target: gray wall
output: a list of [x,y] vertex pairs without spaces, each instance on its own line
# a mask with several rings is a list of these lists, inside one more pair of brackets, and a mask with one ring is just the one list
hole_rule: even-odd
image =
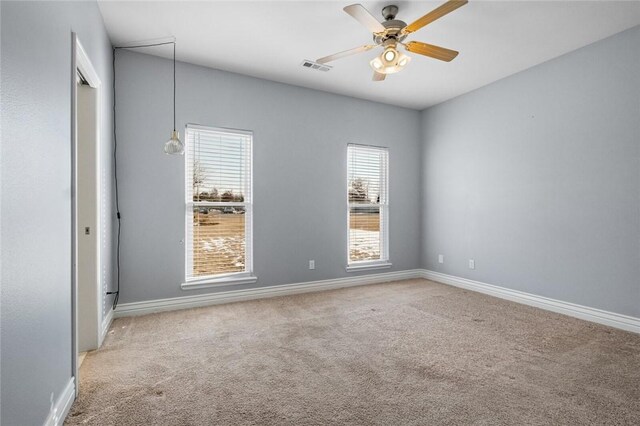
[[[1,149],[1,264],[1,425],[42,425],[49,413],[51,397],[55,402],[71,377],[71,259],[70,114],[71,32],[76,31],[106,88],[103,99],[103,156],[106,178],[111,176],[111,73],[111,48],[98,7],[94,2],[2,2],[1,7],[1,113],[2,142]],[[111,279],[111,251],[104,254],[103,260],[108,266],[106,281]],[[109,239],[112,233],[110,226],[106,233]],[[106,201],[110,211],[110,196]],[[110,179],[106,184],[110,192]]]
[[[346,147],[349,142],[386,146],[390,148],[390,255],[394,271],[418,268],[420,263],[419,216],[420,134],[420,112],[296,87],[182,63],[177,68],[177,119],[182,138],[186,123],[245,129],[254,131],[254,268],[259,281],[252,286],[266,286],[349,276],[346,272]],[[189,295],[228,289],[182,291],[179,286],[184,279],[184,168],[184,157],[167,156],[161,151],[172,127],[171,61],[130,51],[118,51],[116,64],[118,140],[122,221],[122,270],[121,303]],[[316,259],[316,270],[308,270],[308,259]]]
[[[640,317],[640,26],[629,30],[424,111],[422,127],[424,140],[422,218],[423,268],[628,315]],[[467,269],[469,258],[476,259],[476,270]],[[445,254],[445,264],[437,264],[437,254]]]

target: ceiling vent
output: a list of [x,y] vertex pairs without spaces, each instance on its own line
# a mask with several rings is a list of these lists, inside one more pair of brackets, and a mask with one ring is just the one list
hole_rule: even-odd
[[322,64],[312,61],[308,60],[304,60],[301,64],[304,68],[312,69],[325,72],[329,71],[333,68],[332,67],[328,65]]

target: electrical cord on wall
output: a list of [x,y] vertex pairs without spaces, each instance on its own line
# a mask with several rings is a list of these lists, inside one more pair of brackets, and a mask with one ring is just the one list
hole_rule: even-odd
[[[120,252],[121,230],[121,215],[119,205],[118,180],[117,167],[117,138],[116,115],[116,74],[115,70],[116,62],[116,51],[120,49],[130,49],[152,47],[173,44],[174,48],[174,105],[175,103],[175,41],[158,43],[124,46],[113,46],[112,51],[112,62],[113,84],[112,88],[113,104],[113,136],[114,146],[113,150],[114,170],[114,184],[117,227],[116,258],[116,268],[117,278],[116,280],[117,286],[115,291],[108,291],[106,295],[114,295],[112,306],[113,310],[117,307],[120,289]],[[174,128],[175,126],[175,107],[174,109]]]

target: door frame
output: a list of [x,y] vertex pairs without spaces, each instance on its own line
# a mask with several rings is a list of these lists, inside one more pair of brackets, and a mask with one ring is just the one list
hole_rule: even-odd
[[[77,73],[80,72],[90,87],[99,91],[97,96],[98,102],[101,98],[101,81],[93,65],[75,32],[72,32],[71,73],[71,192],[71,248],[72,252],[71,277],[71,327],[72,375],[75,387],[75,396],[79,394],[78,371],[78,329],[77,325],[78,315],[78,238],[77,227],[78,223],[77,216],[78,203],[77,196],[77,153],[78,137],[76,128],[77,112]],[[98,153],[100,149],[100,141],[99,136],[96,141]]]

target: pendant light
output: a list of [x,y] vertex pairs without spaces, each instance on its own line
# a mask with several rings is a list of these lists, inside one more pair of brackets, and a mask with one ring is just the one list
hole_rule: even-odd
[[164,147],[164,151],[166,154],[179,155],[184,155],[184,147],[183,143],[179,140],[179,133],[176,129],[176,68],[175,45],[174,41],[173,48],[173,130],[170,139],[165,143]]

